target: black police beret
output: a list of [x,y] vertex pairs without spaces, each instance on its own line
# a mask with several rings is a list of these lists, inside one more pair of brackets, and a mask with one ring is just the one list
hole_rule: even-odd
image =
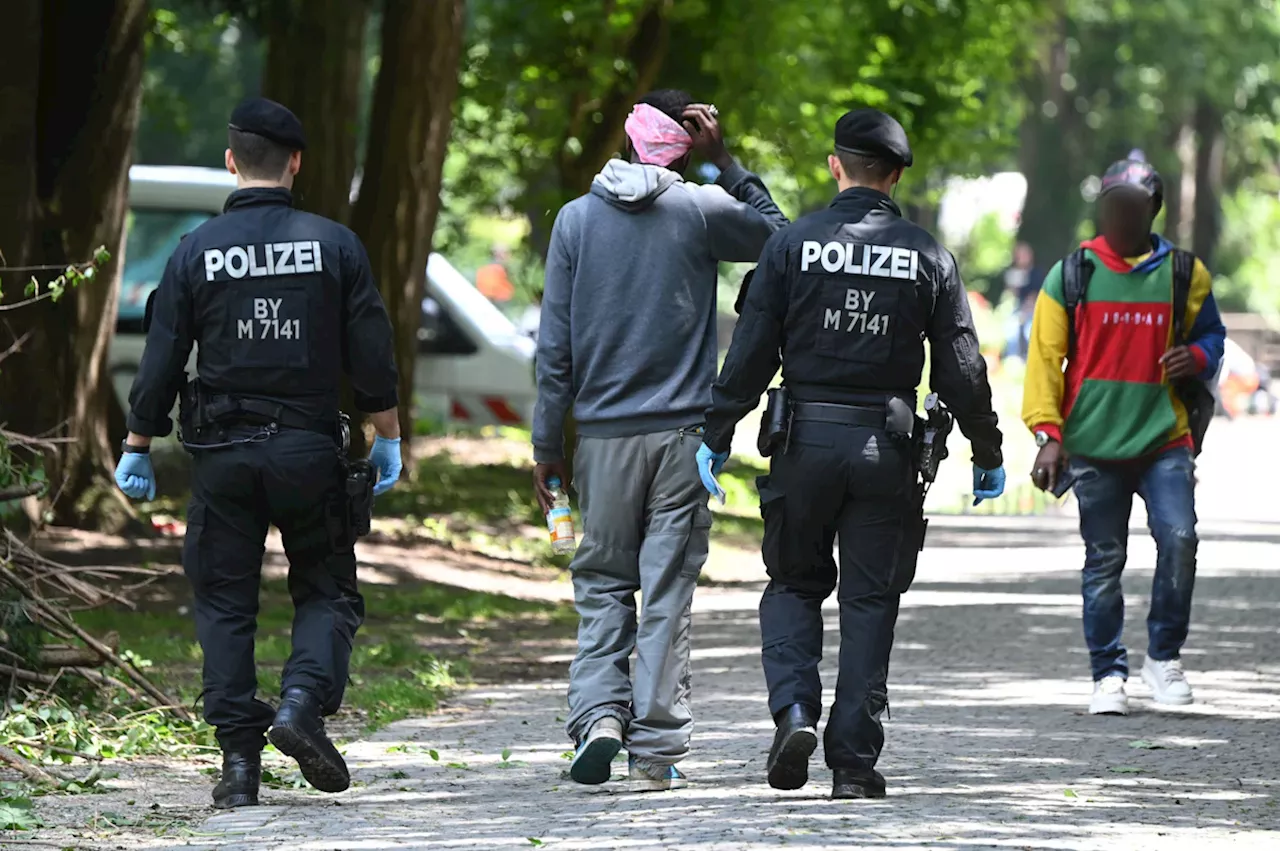
[[295,151],[305,151],[306,144],[304,132],[300,121],[289,109],[278,103],[265,98],[256,97],[244,100],[234,109],[230,117],[229,128],[262,136]]
[[863,108],[850,111],[840,118],[835,127],[834,141],[836,150],[866,156],[889,158],[909,167],[913,162],[913,157],[905,131],[899,122],[887,114],[873,108]]

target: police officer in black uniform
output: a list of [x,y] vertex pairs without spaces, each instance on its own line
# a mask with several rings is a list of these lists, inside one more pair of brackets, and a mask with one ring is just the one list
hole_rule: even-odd
[[[845,114],[837,123],[830,170],[841,190],[831,206],[776,232],[767,244],[748,289],[726,362],[716,383],[699,462],[708,490],[728,454],[735,424],[756,405],[781,364],[789,404],[789,430],[773,454],[770,474],[758,481],[765,532],[762,550],[770,581],[760,604],[764,670],[777,731],[767,767],[769,784],[780,789],[801,788],[808,780],[808,759],[817,746],[816,726],[821,707],[822,602],[839,586],[841,644],[838,682],[825,733],[825,759],[834,772],[833,798],[879,798],[885,794],[884,778],[874,769],[884,741],[880,717],[887,705],[887,672],[900,595],[911,579],[897,569],[909,541],[920,508],[912,501],[916,478],[911,436],[918,427],[914,411],[925,358],[924,339],[932,344],[932,387],[950,408],[974,449],[975,497],[992,499],[1003,491],[1001,437],[964,289],[953,257],[928,233],[905,219],[890,194],[913,157],[903,127],[885,113],[865,108]],[[831,553],[839,537],[840,571]]]
[[[222,777],[213,794],[215,807],[256,805],[265,737],[298,762],[305,779],[319,790],[338,793],[349,786],[348,768],[326,734],[322,718],[338,710],[348,676],[352,640],[364,617],[364,603],[357,589],[344,420],[339,411],[340,376],[349,375],[357,408],[369,414],[378,435],[366,467],[378,470],[376,493],[390,489],[400,474],[397,384],[392,329],[362,245],[350,230],[329,220],[293,209],[290,189],[306,144],[300,122],[286,107],[257,97],[240,104],[231,116],[226,164],[239,183],[219,215],[186,236],[172,256],[154,295],[144,354],[131,393],[128,437],[115,475],[120,488],[133,499],[154,498],[155,484],[149,453],[152,438],[169,434],[174,400],[182,392],[181,438],[193,457],[193,479],[182,565],[193,587],[196,630],[204,654],[203,693],[206,720],[213,725],[224,756]],[[289,562],[288,586],[295,607],[292,654],[284,668],[279,711],[257,697],[254,646],[262,555],[269,523],[279,527]],[[184,388],[185,370],[193,343],[198,344],[198,379]]]

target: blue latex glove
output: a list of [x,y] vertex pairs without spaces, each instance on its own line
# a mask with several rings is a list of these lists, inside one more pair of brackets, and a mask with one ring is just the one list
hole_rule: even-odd
[[1000,497],[1004,492],[1006,481],[1006,474],[1002,466],[992,470],[986,470],[975,464],[973,468],[974,507],[987,499],[994,499]]
[[719,453],[714,452],[703,443],[699,448],[696,454],[696,461],[700,478],[707,491],[723,503],[725,498],[725,491],[721,488],[716,479],[722,470],[729,457],[729,452]]
[[121,491],[134,500],[144,499],[154,500],[156,492],[156,485],[154,471],[149,453],[124,453],[115,468],[115,480]]
[[375,496],[384,493],[392,488],[398,480],[402,470],[402,462],[400,449],[401,439],[387,439],[377,435],[370,452],[369,461],[379,470],[379,479],[373,490]]

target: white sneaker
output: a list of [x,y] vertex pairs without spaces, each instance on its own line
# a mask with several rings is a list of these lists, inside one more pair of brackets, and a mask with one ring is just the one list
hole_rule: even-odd
[[1117,675],[1112,675],[1095,682],[1093,694],[1090,702],[1089,711],[1091,715],[1128,715],[1129,711],[1127,695],[1125,689],[1126,679]]
[[1141,671],[1142,679],[1151,690],[1156,703],[1168,705],[1187,705],[1193,703],[1194,698],[1180,660],[1156,661],[1148,656]]

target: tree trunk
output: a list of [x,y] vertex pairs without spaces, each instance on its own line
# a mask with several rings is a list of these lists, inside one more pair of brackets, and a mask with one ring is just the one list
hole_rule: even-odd
[[1181,124],[1175,143],[1175,150],[1179,167],[1176,180],[1167,181],[1165,190],[1166,200],[1170,206],[1166,228],[1167,235],[1178,244],[1184,246],[1190,246],[1196,215],[1196,152],[1193,126],[1189,120]]
[[1183,203],[1183,180],[1190,166],[1181,159],[1181,141],[1185,133],[1190,133],[1190,124],[1184,122],[1165,139],[1165,151],[1153,152],[1151,163],[1156,166],[1165,182],[1165,222],[1164,233],[1166,238],[1173,242],[1180,242],[1180,233],[1190,213],[1188,206]]
[[[450,130],[463,32],[465,0],[387,0],[383,19],[381,68],[375,85],[368,153],[358,198],[352,216],[353,229],[363,239],[394,327],[399,384],[401,430],[406,438],[411,435],[414,376],[426,266],[439,207],[443,164]],[[401,446],[408,467],[411,441],[405,439]]]
[[350,190],[357,163],[357,127],[360,117],[360,85],[364,70],[364,41],[369,9],[366,0],[277,0],[264,9],[263,28],[268,43],[262,87],[263,95],[284,104],[296,114],[306,131],[308,146],[293,188],[297,207],[346,224],[350,217]]
[[1062,78],[1070,68],[1065,15],[1059,13],[1058,23],[1050,37],[1045,63],[1038,77],[1028,82],[1029,109],[1021,130],[1020,169],[1029,183],[1017,239],[1031,246],[1038,265],[1046,269],[1074,247],[1076,231],[1084,206],[1079,187],[1082,178],[1077,136],[1083,124],[1069,94],[1062,86]]
[[[4,91],[9,98],[18,86],[30,86],[36,105],[33,127],[23,128],[30,117],[7,109],[3,112],[6,172],[16,171],[12,186],[20,211],[3,211],[19,229],[4,229],[30,264],[65,264],[89,260],[96,246],[105,245],[114,257],[97,280],[67,292],[57,303],[49,300],[6,314],[15,336],[32,332],[21,356],[8,360],[0,377],[0,409],[10,429],[32,434],[59,432],[72,439],[46,459],[50,480],[61,485],[52,502],[56,522],[84,525],[122,525],[132,514],[110,479],[115,455],[109,432],[114,395],[105,362],[115,322],[127,200],[127,173],[138,118],[145,33],[148,25],[146,0],[107,0],[87,5],[70,0],[27,1],[20,6],[32,27],[22,27],[17,48],[20,54],[31,50],[27,37],[38,39],[38,63],[6,62]],[[34,216],[28,217],[21,193],[27,171],[34,175]],[[25,128],[34,132],[25,159],[7,156],[25,147],[17,137]],[[9,282],[5,298],[11,303],[22,296],[21,288]]]
[[[7,23],[12,28],[5,43],[5,61],[0,71],[0,160],[5,164],[0,170],[0,266],[21,266],[30,264],[33,245],[33,224],[37,217],[36,180],[36,126],[41,48],[41,0],[15,0],[6,9]],[[28,276],[10,273],[0,278],[0,287],[9,302],[19,299]],[[0,339],[0,351],[7,350],[13,341],[6,332]],[[0,407],[0,423],[7,421],[11,414],[8,406]],[[11,357],[2,368],[6,372],[17,364]]]
[[1194,120],[1196,134],[1194,208],[1194,220],[1190,236],[1191,250],[1207,265],[1211,267],[1221,230],[1221,197],[1225,140],[1220,111],[1203,96],[1197,102]]
[[[287,0],[273,0],[262,9],[261,28],[268,43],[262,85],[263,95],[287,106],[297,115],[307,135],[308,146],[293,188],[296,207],[345,224],[350,222],[352,209],[350,201],[351,188],[357,166],[357,130],[362,114],[360,92],[364,71],[365,33],[369,15],[369,0]],[[348,380],[343,380],[342,407],[352,418],[351,456],[360,458],[367,454],[367,444]]]
[[[551,227],[560,208],[569,201],[587,192],[594,177],[613,154],[621,152],[625,119],[638,99],[653,89],[668,54],[673,0],[651,0],[624,44],[617,51],[630,72],[614,77],[605,93],[585,88],[575,93],[570,106],[570,120],[559,147],[561,153],[554,166],[554,177],[548,173],[524,175],[527,187],[524,206],[530,221],[529,243],[544,257],[549,246]],[[599,52],[602,48],[597,44],[582,45],[582,50]]]
[[[637,100],[652,89],[664,62],[669,42],[671,0],[659,0],[650,5],[636,27],[626,47],[623,59],[634,71],[634,75],[615,78],[614,84],[598,101],[594,98],[579,104],[566,133],[559,163],[560,186],[563,202],[587,192],[594,177],[613,154],[621,151],[624,134],[624,123]],[[577,139],[581,145],[581,151],[573,156],[567,143],[571,139]],[[600,121],[593,120],[596,113],[600,115]]]

